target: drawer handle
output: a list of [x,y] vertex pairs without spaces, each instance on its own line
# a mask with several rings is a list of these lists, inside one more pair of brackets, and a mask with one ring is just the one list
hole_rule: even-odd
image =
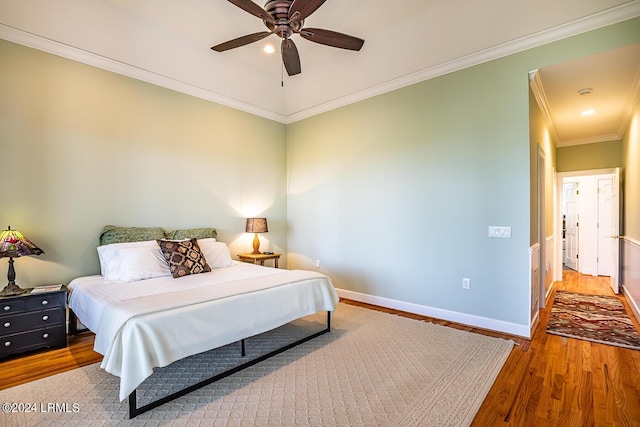
[[4,322],[4,327],[7,328],[11,326],[11,323],[10,322],[6,322],[5,324]]
[[49,336],[48,332],[47,334],[46,332],[44,335],[43,333],[43,338],[47,339]]
[[11,345],[11,341],[6,341],[4,344],[5,347],[10,347]]
[[40,303],[43,305],[47,305],[48,303],[48,301],[46,300],[44,300]]
[[47,315],[43,316],[42,319],[43,321],[47,321],[49,318],[49,316]]
[[4,311],[8,311],[12,308],[10,306],[4,306]]

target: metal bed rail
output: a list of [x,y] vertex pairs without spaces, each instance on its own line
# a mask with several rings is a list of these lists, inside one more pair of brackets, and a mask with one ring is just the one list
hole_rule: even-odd
[[[136,389],[128,396],[129,412],[129,418],[131,419],[141,414],[192,392],[205,386],[213,383],[243,370],[254,365],[286,351],[326,333],[330,332],[331,328],[331,311],[327,311],[326,328],[272,351],[211,377],[173,393],[139,407],[137,405]],[[241,356],[245,357],[245,339],[241,340]]]

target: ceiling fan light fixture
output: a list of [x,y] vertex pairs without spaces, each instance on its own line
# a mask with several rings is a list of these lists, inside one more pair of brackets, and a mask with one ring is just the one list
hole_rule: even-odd
[[[252,0],[227,0],[231,3],[245,11],[261,19],[268,30],[239,37],[212,47],[211,49],[217,52],[222,52],[255,42],[274,34],[282,39],[281,48],[282,62],[289,76],[300,74],[301,70],[299,53],[291,36],[298,34],[304,39],[320,44],[332,47],[356,51],[361,50],[365,40],[350,35],[320,28],[304,28],[305,19],[315,12],[327,0],[266,0],[264,7],[260,7]],[[271,53],[266,46],[262,49],[267,53]]]
[[268,44],[264,46],[263,51],[268,54],[271,54],[275,53],[275,49],[273,45],[269,44]]
[[593,115],[597,112],[593,109],[588,109],[590,110],[586,110],[581,113],[584,116],[588,116]]

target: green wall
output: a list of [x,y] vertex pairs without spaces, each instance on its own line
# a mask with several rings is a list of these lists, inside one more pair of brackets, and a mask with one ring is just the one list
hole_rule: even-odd
[[[430,80],[297,122],[288,126],[7,42],[0,42],[0,146],[6,183],[0,222],[22,231],[46,251],[45,255],[16,260],[18,283],[25,285],[66,282],[75,276],[99,272],[95,250],[99,231],[106,224],[177,227],[215,226],[234,253],[246,251],[252,238],[243,233],[245,216],[267,215],[270,233],[260,236],[270,249],[288,253],[289,268],[315,268],[315,259],[340,289],[384,302],[400,302],[407,309],[480,326],[526,334],[529,326],[530,301],[528,258],[532,221],[531,180],[537,171],[531,167],[532,141],[530,137],[528,71],[542,67],[640,41],[640,19],[634,19]],[[512,239],[491,239],[486,236],[489,225],[512,226]],[[462,277],[471,278],[471,290],[462,290]]]
[[[4,180],[3,201],[0,211],[0,227],[11,226],[24,234],[45,251],[45,255],[15,259],[17,282],[24,287],[52,283],[66,283],[76,276],[99,273],[96,248],[103,225],[158,226],[170,229],[186,227],[218,227],[221,240],[230,244],[233,253],[244,252],[251,247],[251,237],[244,233],[245,216],[263,215],[269,218],[269,233],[262,235],[263,247],[286,252],[286,150],[284,125],[209,102],[15,44],[0,40],[0,152]],[[0,271],[6,271],[7,259],[0,259]]]
[[622,204],[623,204],[622,249],[621,253],[622,265],[620,278],[624,288],[624,293],[636,317],[640,320],[640,105],[637,105],[629,126],[622,140],[622,151],[623,165],[622,172],[623,180],[622,184],[623,190]]
[[[292,226],[288,234],[289,262],[293,268],[314,268],[314,260],[321,260],[321,270],[332,276],[337,287],[375,301],[395,304],[449,318],[520,331],[528,329],[530,312],[529,259],[531,217],[536,215],[530,196],[531,180],[537,171],[531,167],[532,143],[530,139],[528,74],[530,70],[640,41],[640,20],[635,19],[540,47],[414,85],[295,123],[287,127],[289,184],[288,221]],[[487,226],[512,226],[512,239],[488,239]],[[471,290],[462,290],[462,278],[471,278]]]
[[563,147],[557,147],[557,172],[567,172],[581,170],[602,169],[622,167],[622,143],[620,140]]
[[[623,234],[639,243],[640,241],[640,105],[637,105],[629,127],[623,138],[622,144],[623,148],[623,187],[624,191],[623,204],[624,216]],[[640,270],[640,266],[636,266],[636,270],[632,270],[634,278],[638,283],[634,296],[637,298],[636,304],[640,307]]]
[[[532,245],[538,242],[538,219],[536,213],[538,210],[538,184],[537,180],[538,168],[538,152],[540,151],[544,159],[545,169],[544,173],[545,183],[544,187],[545,201],[545,237],[553,236],[554,230],[553,208],[555,202],[553,199],[554,178],[553,173],[556,166],[556,149],[547,124],[532,91],[530,91],[529,98],[530,153],[530,169],[531,173],[530,182],[530,201],[531,205],[530,228],[530,244]],[[550,260],[552,255],[547,253],[547,259]]]

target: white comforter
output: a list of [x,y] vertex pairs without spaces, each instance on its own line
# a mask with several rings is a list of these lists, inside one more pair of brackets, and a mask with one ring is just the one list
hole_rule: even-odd
[[153,372],[153,368],[167,365],[179,359],[240,340],[275,328],[298,318],[324,310],[334,311],[338,298],[329,277],[316,272],[299,270],[282,270],[235,262],[231,267],[215,269],[211,272],[176,279],[165,277],[125,283],[106,283],[100,275],[77,278],[68,285],[71,292],[69,305],[81,322],[96,334],[94,349],[105,356],[100,367],[120,378],[120,401],[124,399]]

